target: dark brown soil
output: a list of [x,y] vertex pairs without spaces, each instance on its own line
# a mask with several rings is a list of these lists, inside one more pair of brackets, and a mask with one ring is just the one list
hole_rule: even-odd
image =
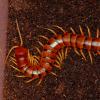
[[[17,45],[21,44],[20,43],[17,31],[15,21],[17,17],[19,24],[23,39],[25,47],[29,48],[31,53],[35,54],[35,52],[32,52],[34,48],[34,45],[36,45],[37,37],[40,34],[45,34],[48,36],[52,36],[49,32],[43,29],[39,28],[40,27],[52,27],[52,25],[58,25],[62,27],[69,32],[70,32],[70,27],[74,28],[77,34],[80,34],[79,27],[79,25],[81,25],[84,31],[85,35],[87,35],[87,31],[86,27],[87,25],[90,27],[91,31],[93,37],[96,36],[96,29],[100,27],[100,1],[98,0],[9,0],[9,15],[8,36],[8,51],[12,46]],[[5,100],[100,100],[100,56],[93,56],[93,64],[90,63],[90,60],[87,51],[84,51],[85,55],[86,55],[87,61],[83,61],[81,58],[77,56],[73,50],[71,50],[71,51],[67,58],[62,66],[62,70],[60,72],[58,69],[54,68],[56,74],[57,73],[58,77],[55,77],[51,75],[47,75],[47,76],[41,84],[37,87],[36,84],[38,80],[32,82],[28,84],[25,84],[25,80],[28,80],[25,78],[18,78],[13,75],[18,74],[18,72],[9,66],[13,63],[9,62],[8,63],[6,69],[5,67],[5,71],[4,96]],[[32,32],[32,35],[29,35],[29,32]]]

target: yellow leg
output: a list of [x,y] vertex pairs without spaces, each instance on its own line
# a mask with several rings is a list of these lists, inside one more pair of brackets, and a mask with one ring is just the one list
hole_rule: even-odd
[[41,52],[39,48],[38,47],[34,47],[37,51],[40,55],[41,53]]
[[43,47],[44,46],[42,42],[38,41],[39,45]]
[[91,37],[91,33],[89,27],[87,26],[88,33],[89,37]]
[[10,58],[11,60],[16,62],[16,59],[15,58],[10,56]]
[[62,62],[63,58],[61,54],[61,52],[58,53],[59,57],[59,62]]
[[79,28],[82,36],[83,34],[84,36],[84,33],[81,26],[79,24]]
[[80,50],[81,55],[83,56],[84,60],[86,60],[86,58],[82,50]]
[[72,27],[70,27],[70,31],[71,30],[73,34],[77,34],[76,33]]
[[62,27],[55,25],[52,26],[59,28],[57,29],[60,29],[64,34],[65,32],[65,31]]
[[99,38],[99,32],[100,34],[98,27],[97,30],[96,37]]
[[68,51],[68,48],[65,49],[65,51],[63,47],[58,53],[57,60],[55,62],[56,64],[54,66],[60,69],[61,69],[61,65],[64,60],[66,59]]
[[53,65],[57,68],[61,70],[61,66],[58,64]]
[[80,56],[80,54],[77,50],[76,47],[74,50],[76,54]]
[[36,85],[37,86],[38,86],[42,83],[43,79],[42,77]]
[[12,68],[19,72],[20,72],[20,70],[12,65],[10,65]]
[[47,28],[43,28],[49,30],[51,32],[56,36],[57,35],[56,32],[51,29]]
[[57,77],[57,74],[53,72],[51,72],[49,73]]
[[25,83],[29,83],[38,78],[38,76],[36,76],[32,77],[30,80],[26,81],[25,82]]
[[93,61],[92,56],[90,51],[88,51],[91,62],[92,65],[93,63]]
[[40,35],[38,36],[40,37],[47,40],[48,41],[49,40],[46,36]]
[[97,51],[97,54],[100,55],[100,51]]
[[68,55],[68,48],[66,48],[65,52],[64,56],[65,54],[65,60]]
[[13,75],[20,78],[24,78],[28,76],[20,75]]
[[32,36],[32,32],[31,33],[30,31],[29,36]]
[[54,62],[57,64],[53,65],[57,68],[61,69],[61,66],[60,61],[61,61],[59,56],[57,56],[57,60]]

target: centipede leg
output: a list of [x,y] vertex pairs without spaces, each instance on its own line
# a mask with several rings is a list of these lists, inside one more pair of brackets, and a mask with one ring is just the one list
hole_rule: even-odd
[[57,36],[56,32],[51,29],[47,28],[43,28],[46,29],[51,32],[56,36]]
[[16,59],[10,56],[11,61],[16,65],[17,65],[16,60]]
[[74,48],[75,53],[80,56],[80,53],[76,50],[78,49]]
[[81,26],[79,24],[80,31],[82,36],[83,34],[84,36],[84,33]]
[[42,38],[47,40],[48,41],[49,40],[46,36],[40,35],[39,36],[39,37],[43,37]]
[[47,73],[46,72],[42,72],[44,73],[41,73],[40,79],[38,83],[37,82],[37,86],[39,86],[43,80]]
[[57,60],[55,61],[56,63],[54,66],[57,68],[61,69],[60,60],[61,62],[60,58],[61,59],[58,55],[57,57]]
[[89,37],[91,37],[91,33],[89,27],[87,26],[88,33]]
[[97,54],[100,55],[100,51],[97,51]]
[[76,33],[72,27],[70,27],[70,31],[71,30],[73,34],[77,34]]
[[93,63],[93,61],[92,56],[90,51],[88,51],[91,62],[92,65]]
[[65,60],[68,54],[68,49],[67,47],[65,51],[63,51],[63,47],[61,50],[62,51],[58,53],[57,60],[55,61],[56,63],[54,66],[60,69],[61,69],[61,65],[63,60]]
[[41,52],[39,48],[38,47],[34,47],[37,51],[40,55],[41,53]]
[[59,28],[57,29],[60,29],[64,34],[65,32],[65,31],[62,27],[55,25],[52,26]]
[[86,59],[86,58],[82,50],[80,50],[80,52],[82,56],[84,59],[85,61]]
[[12,62],[17,66],[16,59],[12,57],[10,57]]
[[51,75],[52,73],[52,75],[57,77],[57,74],[53,72],[50,72]]
[[19,72],[20,72],[20,70],[12,65],[10,65],[12,68]]
[[25,83],[29,83],[34,80],[40,77],[38,75],[34,75],[30,80],[26,81],[25,82]]
[[42,42],[38,41],[39,45],[43,47],[44,46]]
[[20,75],[13,75],[20,78],[24,78],[28,76]]
[[96,37],[99,38],[99,29],[97,27]]

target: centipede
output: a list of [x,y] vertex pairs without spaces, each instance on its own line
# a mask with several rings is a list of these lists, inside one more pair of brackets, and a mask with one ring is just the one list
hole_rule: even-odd
[[62,31],[62,34],[57,34],[53,29],[45,28],[43,29],[46,29],[52,33],[53,33],[53,37],[50,38],[50,40],[47,36],[41,35],[42,38],[46,39],[47,43],[45,44],[43,44],[40,40],[39,43],[42,47],[42,49],[41,51],[38,47],[36,48],[39,53],[39,56],[31,55],[28,49],[23,47],[22,44],[23,44],[22,41],[21,34],[19,29],[18,22],[16,22],[17,24],[17,30],[18,30],[21,42],[20,46],[13,46],[10,50],[6,58],[6,62],[12,50],[15,49],[15,59],[14,57],[10,57],[12,62],[18,67],[11,66],[16,70],[19,71],[23,74],[22,76],[18,75],[15,76],[18,77],[27,77],[31,78],[25,83],[28,83],[36,79],[39,79],[38,85],[43,81],[44,77],[50,74],[57,76],[53,71],[54,66],[56,68],[61,69],[61,65],[63,60],[68,56],[68,50],[73,49],[76,54],[80,56],[85,60],[86,60],[86,57],[83,51],[84,49],[88,52],[90,59],[92,65],[93,63],[93,58],[91,52],[95,52],[96,54],[100,55],[100,41],[99,32],[99,28],[97,28],[96,35],[96,37],[92,37],[91,34],[90,30],[88,26],[87,27],[88,36],[85,36],[83,30],[81,26],[79,24],[80,34],[76,34],[75,30],[71,27],[71,29],[70,27],[71,33],[65,31],[62,27],[54,25],[53,27],[58,29]]

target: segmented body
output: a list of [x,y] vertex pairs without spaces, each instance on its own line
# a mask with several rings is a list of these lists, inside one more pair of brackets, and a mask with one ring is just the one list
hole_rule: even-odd
[[43,50],[40,55],[39,64],[38,64],[34,66],[30,66],[30,64],[24,65],[22,65],[22,63],[25,64],[25,61],[26,63],[28,59],[26,59],[25,55],[27,55],[27,51],[24,56],[24,53],[23,55],[23,59],[22,56],[19,56],[19,51],[17,55],[16,51],[15,51],[17,62],[18,60],[18,66],[22,67],[19,69],[23,71],[22,72],[26,75],[24,76],[28,76],[32,78],[31,80],[27,81],[28,82],[29,82],[37,78],[44,79],[42,78],[48,74],[46,73],[51,73],[52,71],[53,66],[58,67],[56,68],[60,68],[60,66],[55,66],[56,59],[57,53],[58,51],[59,53],[59,49],[63,48],[61,47],[65,47],[67,48],[71,47],[77,52],[79,52],[75,50],[78,49],[79,49],[84,59],[86,59],[84,53],[83,54],[82,50],[85,49],[89,52],[89,55],[92,63],[92,57],[90,53],[90,51],[100,52],[100,39],[98,36],[97,38],[87,37],[82,34],[80,35],[74,34],[70,34],[66,32],[61,35],[57,34],[57,35],[50,39],[49,39],[47,44],[43,45]]
[[[57,56],[59,55],[57,55],[60,49],[64,47],[66,47],[66,53],[62,52],[62,55],[60,55],[60,58],[58,56],[58,59],[62,58],[64,58],[61,56],[65,56],[67,55],[67,51],[69,47],[73,48],[78,55],[82,55],[82,56],[86,61],[86,58],[82,50],[85,49],[88,51],[90,58],[92,64],[93,60],[92,62],[92,56],[90,52],[93,51],[98,53],[99,55],[100,53],[100,44],[99,31],[97,28],[97,34],[96,38],[92,38],[91,35],[89,28],[87,26],[89,36],[88,37],[84,36],[84,34],[81,27],[80,28],[81,33],[80,35],[76,34],[74,30],[71,27],[72,33],[72,34],[69,33],[64,31],[61,27],[57,26],[55,26],[63,31],[63,35],[57,34],[53,31],[54,30],[48,29],[49,30],[55,34],[55,36],[50,39],[48,39],[48,43],[44,45],[43,44],[43,48],[42,52],[40,51],[39,61],[38,61],[39,63],[38,64],[34,64],[30,63],[28,55],[29,54],[27,49],[23,47],[17,48],[15,50],[15,56],[16,62],[18,67],[17,67],[19,71],[20,71],[25,75],[21,76],[16,75],[18,76],[16,77],[30,77],[31,79],[26,82],[29,82],[35,79],[40,78],[39,84],[40,84],[44,77],[49,73],[54,74],[52,75],[57,75],[52,72],[53,65],[54,66],[60,69],[61,69],[60,63],[58,62],[61,62],[56,60]],[[80,52],[80,53],[77,51],[78,49]],[[47,38],[46,36],[45,38]]]

